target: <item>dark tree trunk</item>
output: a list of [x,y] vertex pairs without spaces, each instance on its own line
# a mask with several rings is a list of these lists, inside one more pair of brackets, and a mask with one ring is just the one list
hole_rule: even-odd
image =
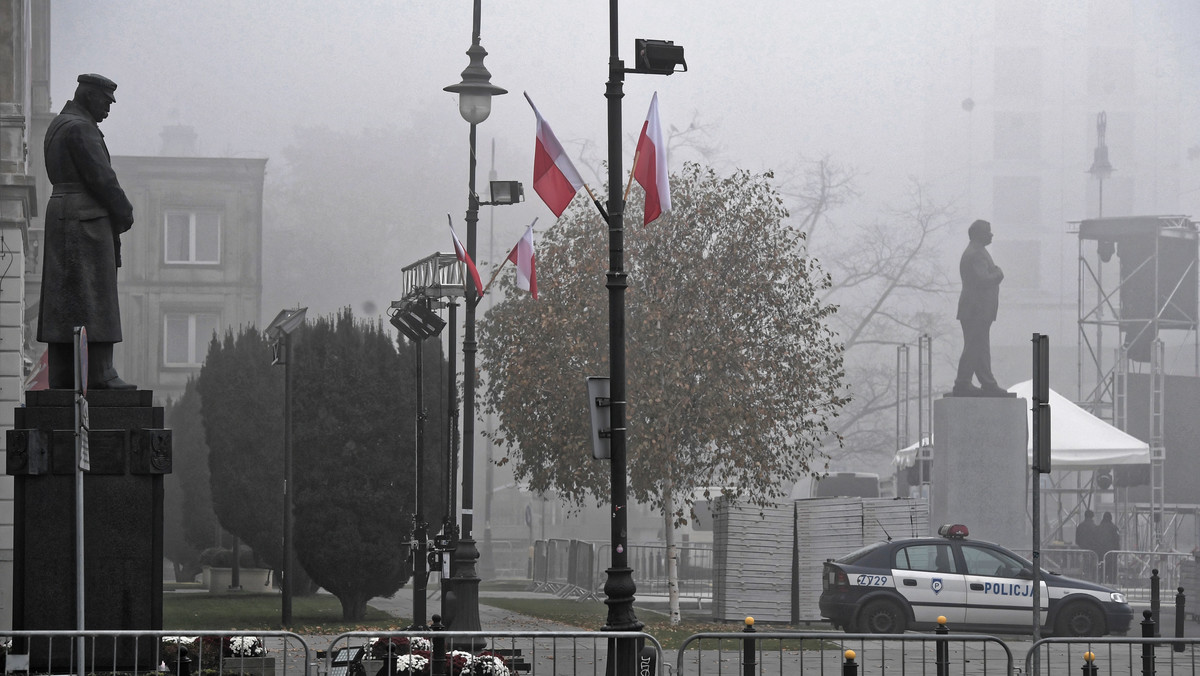
[[356,593],[349,593],[337,596],[342,605],[343,613],[343,621],[348,622],[354,621],[356,622],[364,619],[367,600],[363,595]]

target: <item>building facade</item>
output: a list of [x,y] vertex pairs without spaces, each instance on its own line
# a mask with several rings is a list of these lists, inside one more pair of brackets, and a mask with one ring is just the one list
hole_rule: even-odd
[[[266,159],[115,156],[113,166],[135,209],[136,224],[123,238],[123,263],[119,287],[124,342],[117,346],[115,360],[122,377],[141,388],[154,390],[157,403],[180,396],[189,378],[197,374],[213,338],[245,325],[257,325],[261,314],[262,270],[262,207]],[[187,127],[172,127],[164,131],[164,150],[179,150],[170,137],[189,134]]]

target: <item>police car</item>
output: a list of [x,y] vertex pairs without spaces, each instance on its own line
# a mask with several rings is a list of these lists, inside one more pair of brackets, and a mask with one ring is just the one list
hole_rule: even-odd
[[[821,615],[837,628],[860,633],[901,633],[908,629],[935,628],[938,616],[945,616],[952,630],[994,633],[1027,633],[1032,623],[1033,591],[1032,563],[996,544],[969,540],[967,527],[955,524],[940,527],[938,536],[875,543],[823,565],[823,589],[819,602]],[[1047,633],[1063,636],[1097,636],[1127,633],[1134,613],[1123,593],[1107,587],[1044,572],[1041,587],[1041,622]]]

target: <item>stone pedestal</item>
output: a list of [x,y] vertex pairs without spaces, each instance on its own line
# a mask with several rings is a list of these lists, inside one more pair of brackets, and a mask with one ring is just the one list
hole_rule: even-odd
[[1031,526],[1026,507],[1028,500],[1027,414],[1029,400],[1014,398],[957,397],[946,396],[934,402],[934,443],[930,526],[934,530],[946,523],[966,524],[972,538],[991,541],[1013,549],[1029,549],[1031,542]]
[[[96,391],[89,393],[91,470],[84,477],[84,553],[85,625],[88,630],[153,630],[162,629],[163,475],[171,471],[171,435],[164,427],[164,408],[152,406],[152,391]],[[74,393],[64,389],[26,392],[27,406],[15,410],[14,430],[8,431],[7,473],[15,477],[14,582],[13,629],[25,630],[76,629],[76,551]],[[116,666],[143,669],[156,667],[154,641],[141,641],[136,654],[132,640],[113,644],[97,640],[93,654],[99,664]],[[30,647],[31,665],[43,668],[47,647],[34,642]],[[63,645],[55,644],[54,667],[71,667]]]

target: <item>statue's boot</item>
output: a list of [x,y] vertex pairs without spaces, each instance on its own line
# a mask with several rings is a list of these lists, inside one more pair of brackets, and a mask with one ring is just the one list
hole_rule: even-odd
[[113,365],[113,343],[90,343],[88,347],[88,371],[89,389],[102,390],[131,390],[136,389],[136,385],[125,382],[118,374]]

